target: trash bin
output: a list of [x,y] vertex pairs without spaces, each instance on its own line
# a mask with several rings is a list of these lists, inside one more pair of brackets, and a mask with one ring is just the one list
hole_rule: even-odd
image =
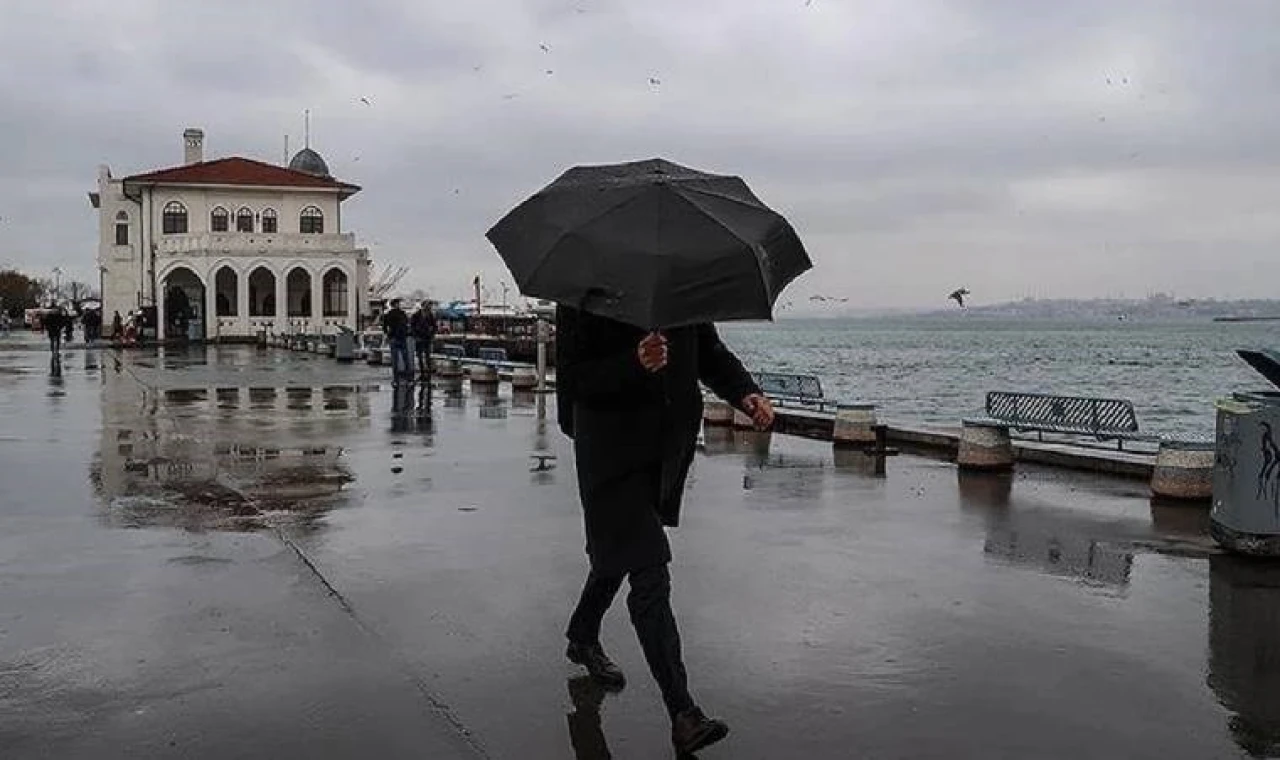
[[335,357],[338,362],[343,363],[350,363],[354,361],[355,347],[355,333],[349,328],[344,326],[340,326],[335,341]]
[[[1280,390],[1260,390],[1237,393],[1216,403],[1217,415],[1211,520],[1211,533],[1215,541],[1230,551],[1246,555],[1280,557],[1280,445]],[[1273,385],[1280,389],[1280,354],[1270,351],[1239,350],[1238,355],[1267,378]]]

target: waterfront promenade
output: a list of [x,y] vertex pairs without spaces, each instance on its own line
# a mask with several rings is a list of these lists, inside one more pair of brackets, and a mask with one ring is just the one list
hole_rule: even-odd
[[[606,646],[631,677],[627,690],[596,705],[563,658],[562,626],[586,569],[570,451],[554,425],[552,398],[458,386],[396,394],[381,367],[341,366],[319,356],[245,347],[164,352],[70,351],[59,379],[48,376],[48,353],[0,347],[0,720],[0,757],[601,758],[669,758],[665,717],[621,603],[606,620]],[[1218,758],[1268,756],[1280,748],[1280,676],[1273,635],[1280,612],[1280,572],[1212,553],[1204,507],[1152,507],[1145,483],[1020,465],[1014,477],[961,477],[948,461],[905,455],[889,459],[884,478],[864,459],[814,440],[710,430],[691,479],[685,525],[673,533],[675,594],[695,696],[732,725],[730,738],[701,755],[708,758]]]

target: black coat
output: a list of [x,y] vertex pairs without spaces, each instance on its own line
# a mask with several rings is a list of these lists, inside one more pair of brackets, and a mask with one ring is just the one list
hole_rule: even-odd
[[556,365],[557,400],[561,430],[573,438],[580,494],[584,510],[588,554],[596,571],[612,576],[671,560],[663,526],[677,526],[685,483],[694,455],[702,413],[700,382],[721,398],[738,407],[746,396],[760,391],[749,374],[720,339],[713,325],[706,324],[663,331],[668,341],[668,366],[659,373],[647,373],[638,361],[637,348],[646,333],[638,328],[562,306],[556,312]]

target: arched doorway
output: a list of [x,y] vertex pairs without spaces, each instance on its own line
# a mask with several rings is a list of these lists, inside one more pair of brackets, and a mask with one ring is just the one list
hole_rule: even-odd
[[189,268],[181,266],[173,269],[164,278],[162,289],[164,296],[163,308],[164,316],[164,338],[171,340],[190,340],[203,341],[206,335],[205,294],[205,286],[202,280]]
[[266,266],[259,266],[250,273],[248,281],[249,293],[249,317],[276,317],[276,282],[275,275]]
[[235,317],[239,315],[238,292],[238,277],[235,271],[229,266],[220,267],[215,276],[215,305],[217,317]]
[[311,276],[309,272],[299,266],[289,271],[286,280],[287,306],[287,316],[292,317],[311,317]]

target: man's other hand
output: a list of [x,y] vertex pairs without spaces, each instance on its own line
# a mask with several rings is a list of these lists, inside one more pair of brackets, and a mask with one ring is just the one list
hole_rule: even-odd
[[640,363],[645,370],[651,373],[658,372],[667,365],[668,359],[667,339],[659,333],[654,332],[647,335],[638,345],[637,352]]
[[746,396],[741,402],[743,410],[750,416],[757,429],[762,430],[770,429],[774,422],[775,414],[771,403],[764,395],[756,393]]

